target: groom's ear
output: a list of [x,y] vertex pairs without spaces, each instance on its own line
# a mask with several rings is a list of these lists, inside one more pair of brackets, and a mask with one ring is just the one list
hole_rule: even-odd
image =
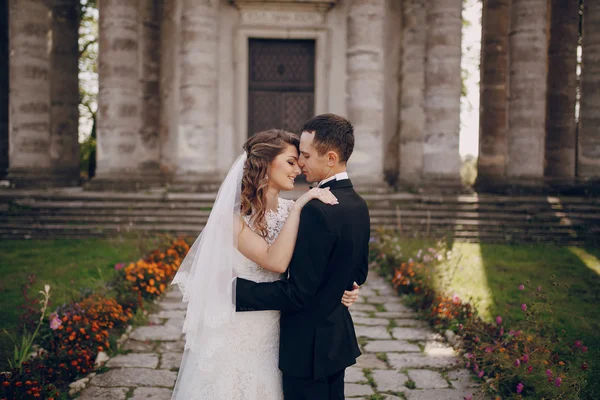
[[327,162],[328,166],[331,167],[332,167],[338,164],[340,159],[338,154],[334,151],[329,151],[327,154],[328,159]]

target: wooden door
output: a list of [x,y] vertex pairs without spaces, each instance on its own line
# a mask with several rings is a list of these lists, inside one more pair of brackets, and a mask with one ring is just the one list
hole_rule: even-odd
[[303,123],[314,115],[315,61],[315,40],[296,40],[250,39],[249,44],[248,130],[250,136],[258,132],[273,128],[284,129],[298,134]]

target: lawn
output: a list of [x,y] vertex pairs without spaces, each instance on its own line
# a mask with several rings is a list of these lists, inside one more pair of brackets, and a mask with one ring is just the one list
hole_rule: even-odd
[[[0,253],[2,257],[0,264],[0,308],[2,312],[2,328],[13,334],[19,330],[19,318],[22,312],[23,297],[21,291],[29,276],[35,273],[36,281],[30,292],[31,296],[37,297],[37,293],[46,283],[51,286],[51,310],[55,306],[78,298],[83,291],[100,287],[113,276],[115,263],[133,261],[165,243],[165,237],[151,237],[117,236],[112,238],[100,239],[7,241],[0,242]],[[0,372],[7,368],[7,351],[12,351],[12,344],[6,335],[0,329]]]
[[[600,248],[563,247],[546,245],[499,245],[450,242],[446,245],[444,251],[451,251],[451,257],[440,262],[435,286],[441,291],[467,300],[472,299],[482,317],[489,321],[501,315],[507,325],[523,316],[520,306],[525,300],[528,291],[535,291],[539,285],[543,292],[550,292],[554,301],[551,307],[552,311],[543,318],[559,332],[564,328],[567,341],[582,340],[589,349],[590,368],[594,371],[586,391],[590,399],[600,397]],[[411,257],[420,248],[434,247],[434,243],[421,240],[405,239],[402,248],[404,256]],[[522,291],[518,290],[521,284],[526,288]]]

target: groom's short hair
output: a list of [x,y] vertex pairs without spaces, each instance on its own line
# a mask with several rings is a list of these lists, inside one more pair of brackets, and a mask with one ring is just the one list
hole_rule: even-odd
[[340,162],[346,163],[352,154],[355,142],[352,124],[346,119],[340,116],[333,114],[322,114],[314,117],[307,121],[303,126],[301,132],[315,133],[313,143],[320,156],[331,150],[336,151],[340,157]]

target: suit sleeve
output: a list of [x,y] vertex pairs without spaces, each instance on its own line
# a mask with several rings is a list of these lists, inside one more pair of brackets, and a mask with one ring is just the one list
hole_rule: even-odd
[[328,259],[334,243],[334,237],[328,226],[324,213],[311,202],[304,207],[302,211],[296,245],[289,269],[289,279],[267,283],[257,283],[241,278],[237,278],[236,291],[236,311],[273,310],[290,311],[302,309],[313,301],[315,297],[327,265]]
[[[367,242],[363,251],[357,275],[356,280],[355,280],[359,286],[362,286],[366,281],[368,273],[369,257],[369,242]],[[367,211],[366,227],[365,228],[368,233],[370,238],[370,218]]]

